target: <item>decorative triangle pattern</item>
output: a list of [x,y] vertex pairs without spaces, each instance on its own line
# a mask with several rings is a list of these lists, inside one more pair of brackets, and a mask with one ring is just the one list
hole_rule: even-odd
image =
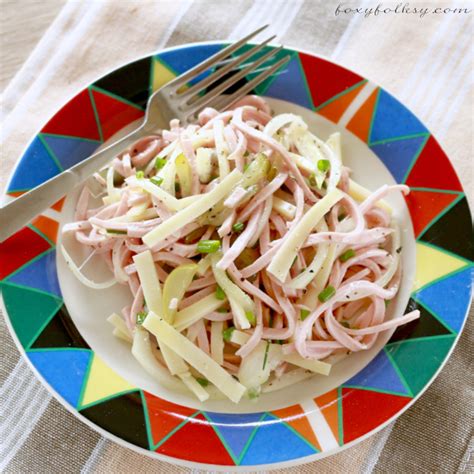
[[306,79],[303,77],[298,57],[294,56],[279,72],[276,76],[269,78],[268,85],[266,89],[263,93],[267,96],[283,100],[287,100],[312,110],[312,102],[306,84]]
[[112,136],[127,125],[143,117],[144,113],[142,110],[108,95],[93,89],[92,88],[92,93],[97,111],[98,116],[101,126],[102,133],[104,142]]
[[1,287],[4,303],[11,322],[17,336],[20,342],[24,348],[28,348],[35,339],[38,333],[45,326],[58,310],[62,303],[56,298],[43,293],[12,285],[2,281]]
[[377,103],[370,135],[370,143],[374,142],[399,137],[423,133],[428,133],[428,131],[418,119],[415,115],[413,115],[410,111],[391,95],[382,89],[380,91]]
[[82,337],[71,318],[64,303],[59,310],[41,332],[30,347],[33,349],[58,348],[79,348],[90,349],[90,347]]
[[319,107],[338,94],[353,86],[364,79],[353,72],[343,68],[322,58],[316,57],[303,53],[298,53],[301,61],[312,97],[313,103],[315,107]]
[[[157,452],[170,456],[202,463],[211,463],[219,465],[235,465],[234,461],[223,445],[213,429],[202,414],[191,419],[171,436],[170,438],[157,448]],[[186,445],[186,449],[182,448]]]
[[346,128],[364,142],[368,142],[369,133],[371,125],[372,119],[373,114],[379,90],[377,87],[368,98],[357,111],[352,118],[348,123]]
[[134,392],[114,398],[81,410],[80,413],[94,423],[110,433],[134,445],[145,449],[149,449],[145,417],[141,397],[139,392]]
[[4,241],[0,243],[0,280],[4,278],[50,248],[50,244],[31,229],[24,228]]
[[238,459],[255,428],[262,417],[263,413],[233,414],[206,412],[205,415],[213,426],[219,433],[224,440],[227,448],[231,450],[234,458]]
[[294,405],[289,407],[278,410],[272,412],[273,415],[281,419],[290,426],[311,444],[319,451],[323,451],[309,422],[305,415],[304,411],[300,405]]
[[444,214],[440,215],[431,225],[419,238],[419,240],[437,246],[458,255],[470,261],[474,260],[474,245],[473,230],[469,207],[466,197],[462,197],[457,203]]
[[420,311],[420,318],[398,327],[393,334],[389,342],[395,342],[404,340],[421,338],[452,334],[449,328],[441,322],[426,308],[421,304],[411,298],[403,314],[406,314],[417,309]]
[[303,440],[282,423],[271,415],[267,415],[262,421],[253,438],[247,450],[240,461],[240,465],[252,465],[281,462],[297,458],[311,455],[317,452],[311,445]]
[[168,435],[182,423],[189,419],[190,416],[196,413],[195,409],[190,408],[172,403],[151,394],[147,392],[143,392],[146,400],[146,408],[148,415],[153,445],[155,446],[161,442]]
[[37,289],[50,294],[59,298],[61,298],[61,293],[58,280],[56,268],[56,253],[53,251],[43,255],[7,279],[10,282],[19,285]]
[[414,295],[419,302],[424,305],[432,311],[450,328],[457,333],[461,328],[464,321],[471,296],[472,287],[474,283],[474,267],[470,266],[469,268],[454,274],[423,289]]
[[51,135],[42,135],[43,139],[47,144],[49,148],[65,170],[84,160],[94,153],[100,144],[99,141],[86,140],[70,137],[66,137]]
[[366,390],[355,389],[351,388],[342,388],[342,395],[343,426],[344,434],[344,443],[348,443],[368,433],[388,420],[403,408],[406,404],[410,402],[411,398]]
[[459,194],[444,193],[438,192],[435,190],[422,190],[412,189],[410,193],[405,198],[411,217],[415,235],[417,238],[425,229],[437,216],[451,205],[455,200],[459,199]]
[[434,137],[430,136],[426,144],[408,176],[405,183],[412,187],[426,187],[447,190],[462,191],[462,187],[458,178],[448,158]]
[[106,399],[122,393],[128,391],[136,390],[136,387],[131,384],[115,372],[95,353],[94,353],[87,379],[85,382],[85,388],[81,402],[81,406],[84,407],[92,404],[100,400]]
[[41,131],[43,133],[72,136],[94,140],[100,140],[100,135],[95,118],[94,110],[89,95],[87,88],[76,96],[62,108],[58,112],[46,125]]
[[151,58],[147,57],[128,64],[118,69],[98,80],[94,85],[110,93],[134,103],[141,107],[145,107],[149,96],[149,83],[151,67]]
[[57,235],[59,227],[59,223],[56,221],[45,216],[40,215],[32,221],[32,226],[39,231],[53,243],[56,244]]
[[446,356],[454,342],[456,335],[450,335],[448,336],[440,336],[423,339],[412,339],[405,341],[398,342],[387,345],[385,349],[387,353],[398,368],[412,392],[415,396],[423,389],[433,376]]
[[84,378],[91,355],[91,351],[87,350],[68,350],[60,349],[58,350],[41,350],[27,351],[27,356],[38,371],[60,396],[64,398],[74,409],[78,403]]
[[[37,136],[28,147],[23,158],[19,163],[15,171],[9,186],[9,192],[16,190],[28,190],[46,181],[56,175],[61,171],[57,164],[47,150],[40,138]],[[31,172],[32,168],[35,172]]]
[[391,393],[396,393],[402,395],[409,395],[408,391],[399,377],[390,360],[383,350],[365,368],[343,384],[344,387],[367,388],[365,389]]
[[365,86],[366,82],[365,80],[358,85],[341,94],[341,95],[331,100],[325,105],[317,109],[318,114],[322,115],[333,122],[337,123],[351,103],[359,93],[361,89]]
[[153,65],[152,88],[153,92],[157,90],[175,78],[176,74],[163,64],[163,63],[156,59],[153,59]]
[[314,399],[315,403],[318,405],[330,428],[333,434],[336,439],[341,445],[341,441],[339,434],[339,406],[340,401],[339,399],[338,390],[334,389]]
[[417,242],[416,247],[416,271],[413,291],[416,291],[434,281],[446,276],[453,272],[458,270],[466,266],[466,261],[444,252],[441,248],[421,242]]
[[370,145],[371,148],[389,170],[395,179],[397,183],[402,183],[407,172],[412,162],[418,155],[427,140],[427,136],[422,136],[420,137],[410,138],[390,141],[379,144]]

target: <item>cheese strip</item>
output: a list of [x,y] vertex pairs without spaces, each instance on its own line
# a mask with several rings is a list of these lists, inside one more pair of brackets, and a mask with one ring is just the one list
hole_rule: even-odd
[[178,375],[183,382],[197,397],[202,403],[209,398],[209,394],[197,381],[188,371],[187,373]]
[[288,220],[292,220],[294,218],[296,211],[296,206],[286,201],[275,196],[273,196],[273,209],[281,215]]
[[223,331],[223,321],[212,321],[211,324],[211,340],[210,347],[211,357],[220,365],[222,365],[224,360],[223,355],[224,346]]
[[287,276],[296,255],[303,243],[314,228],[329,210],[343,197],[343,193],[339,190],[335,188],[309,209],[309,210],[293,228],[288,232],[283,243],[278,250],[269,266],[268,265],[267,271],[273,274],[279,281],[284,282]]
[[236,169],[227,176],[212,190],[204,195],[198,200],[178,212],[149,232],[143,238],[143,242],[150,247],[152,247],[177,231],[182,227],[192,222],[207,211],[230,193],[232,189],[239,181],[242,176],[241,172]]
[[223,305],[224,301],[218,299],[215,294],[211,294],[185,308],[177,313],[174,320],[174,326],[178,331],[182,331],[190,326],[208,314],[218,309]]
[[150,312],[142,325],[153,334],[161,342],[174,350],[181,357],[192,366],[212,383],[234,403],[238,403],[245,392],[246,388],[234,379],[231,375],[204,352],[160,317],[152,312]]
[[[360,203],[364,201],[368,197],[373,193],[361,185],[349,178],[349,187],[348,194],[355,200]],[[375,205],[381,208],[387,212],[391,215],[392,213],[392,208],[385,200],[381,199]]]
[[326,363],[318,360],[306,359],[295,353],[287,355],[283,354],[282,359],[287,362],[297,366],[311,371],[320,374],[325,375],[329,375],[331,368],[331,364]]
[[161,313],[162,309],[162,297],[160,284],[151,252],[148,250],[139,254],[138,254],[133,257],[143,291],[145,301],[148,309],[156,313]]

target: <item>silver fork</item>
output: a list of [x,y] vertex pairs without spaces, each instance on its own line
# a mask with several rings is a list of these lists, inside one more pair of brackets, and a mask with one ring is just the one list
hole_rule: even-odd
[[[17,198],[0,209],[0,242],[19,230],[35,217],[109,162],[118,154],[140,138],[168,126],[171,119],[177,118],[183,123],[193,123],[203,108],[208,106],[223,110],[230,106],[275,72],[290,59],[288,55],[256,75],[253,79],[231,94],[224,95],[226,90],[248,74],[256,71],[258,67],[281,51],[282,46],[271,50],[252,62],[244,63],[266,46],[275,36],[269,38],[233,59],[225,59],[268,26],[265,25],[238,41],[230,45],[173,80],[155,92],[148,100],[144,121],[137,129],[93,155]],[[210,68],[221,64],[225,65],[185,90],[183,86]],[[201,96],[199,92],[235,69],[240,70]]]

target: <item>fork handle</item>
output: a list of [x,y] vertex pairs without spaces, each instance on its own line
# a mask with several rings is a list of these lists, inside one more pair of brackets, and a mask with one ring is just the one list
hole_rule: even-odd
[[26,225],[34,218],[68,193],[72,191],[74,187],[80,184],[92,174],[106,164],[117,154],[146,133],[144,127],[140,127],[124,137],[67,170],[41,184],[7,204],[0,209],[0,243]]

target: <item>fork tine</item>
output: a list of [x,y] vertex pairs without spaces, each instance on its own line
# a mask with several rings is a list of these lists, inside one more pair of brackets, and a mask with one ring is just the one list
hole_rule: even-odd
[[[257,60],[253,62],[246,68],[241,70],[236,74],[232,76],[206,94],[195,101],[189,106],[196,110],[196,108],[201,108],[213,100],[217,96],[244,77],[255,70],[259,66],[283,49],[281,45],[280,47],[273,49],[261,57]],[[184,111],[187,109],[183,107]]]
[[[249,92],[291,59],[289,55],[283,58],[250,81],[241,88],[232,94],[227,96],[223,95],[217,97],[217,104],[213,106],[220,111],[224,110],[234,104],[238,100]],[[192,111],[188,117],[188,120],[192,120],[193,116],[201,109],[198,107]]]
[[198,64],[183,74],[168,83],[167,86],[177,86],[178,88],[202,72],[209,68],[220,60],[228,56],[237,50],[255,36],[268,27],[268,24],[259,28],[240,40],[232,44],[210,57],[206,60]]
[[277,36],[273,35],[261,43],[256,45],[245,53],[228,62],[225,66],[217,70],[213,73],[179,94],[179,98],[187,98],[191,96],[213,83],[220,78],[233,69],[237,68],[239,66],[245,61],[260,51],[271,41]]

